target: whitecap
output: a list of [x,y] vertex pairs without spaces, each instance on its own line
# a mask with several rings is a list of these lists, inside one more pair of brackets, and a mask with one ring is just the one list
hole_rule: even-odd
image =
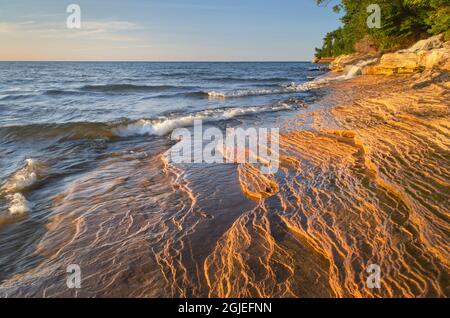
[[193,125],[195,120],[201,120],[205,122],[212,122],[231,119],[238,116],[243,116],[254,113],[274,112],[294,109],[298,106],[284,103],[278,103],[280,104],[265,106],[243,107],[239,107],[215,109],[209,109],[195,113],[178,117],[153,119],[141,119],[132,123],[113,128],[113,133],[120,137],[127,137],[143,135],[151,135],[162,136],[167,134],[177,128],[185,127]]
[[30,212],[31,208],[31,203],[20,193],[16,193],[14,194],[9,195],[5,198],[9,201],[9,213],[12,215],[22,215]]
[[27,159],[24,166],[13,174],[14,175],[10,176],[2,188],[3,192],[10,193],[19,192],[31,187],[38,181],[38,175],[40,172],[40,166],[38,162],[32,159]]

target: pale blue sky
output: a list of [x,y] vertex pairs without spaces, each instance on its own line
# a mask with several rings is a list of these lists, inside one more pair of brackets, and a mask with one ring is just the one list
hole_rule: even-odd
[[[0,0],[0,60],[109,60],[224,61],[302,61],[312,59],[315,46],[320,46],[323,36],[340,25],[339,18],[331,9],[333,2],[327,7],[317,7],[314,0],[129,0],[74,0],[70,1],[54,0],[18,0],[12,1]],[[68,14],[66,8],[71,2],[81,6],[81,29],[66,29],[66,21]]]

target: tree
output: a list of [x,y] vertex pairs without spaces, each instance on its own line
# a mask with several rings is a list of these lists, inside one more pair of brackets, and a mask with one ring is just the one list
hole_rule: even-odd
[[[379,51],[388,51],[405,47],[418,40],[434,34],[444,33],[447,39],[450,39],[450,0],[376,0],[381,8],[381,28],[368,28],[367,23],[368,12],[367,8],[374,0],[341,0],[339,4],[333,7],[333,12],[343,12],[341,19],[343,26],[336,30],[327,34],[324,39],[323,47],[316,50],[321,57],[336,56],[342,54],[350,53],[355,51],[355,46],[359,41],[369,39]],[[315,0],[318,5],[328,5],[331,0]]]

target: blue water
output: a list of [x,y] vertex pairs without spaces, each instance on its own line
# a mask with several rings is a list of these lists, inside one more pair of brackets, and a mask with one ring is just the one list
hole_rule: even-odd
[[[267,104],[283,97],[276,91],[281,91],[291,83],[300,84],[321,73],[310,63],[127,63],[54,63],[25,63],[1,62],[0,67],[0,125],[22,125],[34,123],[103,122],[126,118],[130,119],[149,118],[175,112],[191,112],[205,109],[223,107],[241,107]],[[246,98],[230,98],[226,99],[208,98],[208,92],[217,92],[241,95]],[[283,95],[292,95],[291,91]],[[298,92],[299,97],[305,95]]]
[[[120,141],[120,137],[128,137],[136,135],[157,135],[162,137],[179,125],[189,125],[189,121],[179,119],[188,116],[206,121],[210,118],[216,121],[239,120],[243,115],[247,119],[262,114],[295,111],[299,105],[282,103],[285,99],[294,98],[308,99],[311,93],[300,85],[324,73],[314,65],[306,62],[284,63],[175,63],[119,62],[115,63],[39,62],[0,62],[0,184],[11,174],[22,166],[27,158],[38,158],[62,162],[75,148],[84,153],[76,158],[83,165],[93,139],[109,146]],[[152,125],[171,120],[169,125],[155,131]],[[60,148],[67,147],[53,155],[54,147]]]

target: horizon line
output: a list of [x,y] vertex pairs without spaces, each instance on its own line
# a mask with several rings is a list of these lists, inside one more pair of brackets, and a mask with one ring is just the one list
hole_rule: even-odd
[[87,63],[101,62],[102,63],[128,63],[132,62],[143,63],[312,63],[312,61],[302,60],[197,60],[190,61],[188,60],[0,60],[0,62],[13,62],[18,63],[22,62],[26,63],[33,62],[56,62]]

